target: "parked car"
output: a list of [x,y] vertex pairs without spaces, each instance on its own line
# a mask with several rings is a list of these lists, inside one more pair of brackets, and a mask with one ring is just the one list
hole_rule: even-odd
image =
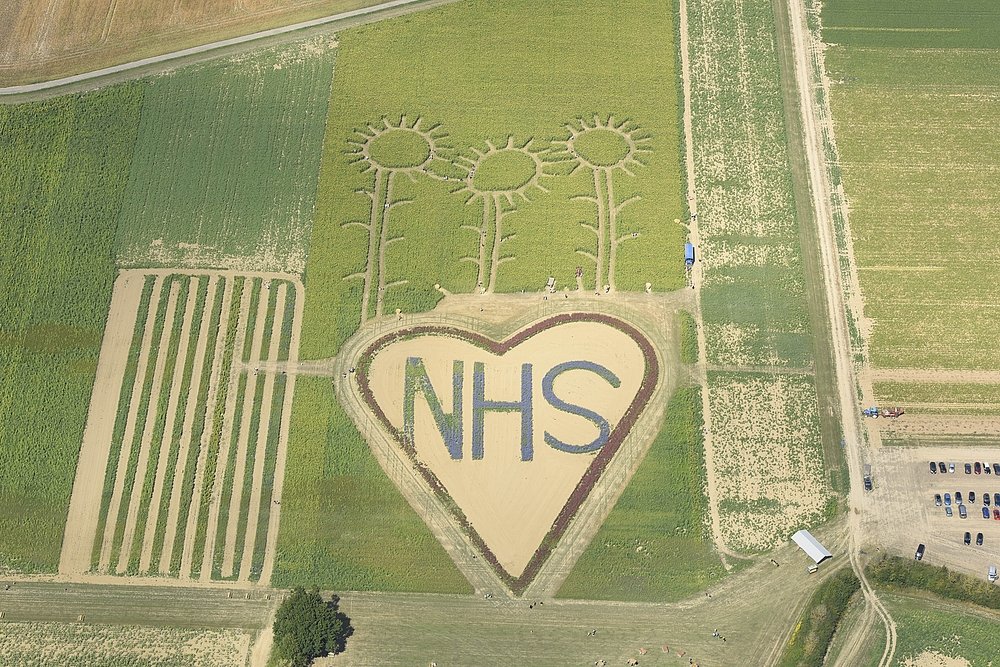
[[953,511],[952,507],[948,506],[947,506],[943,509],[945,509],[945,513],[948,518],[953,517]]
[[981,474],[982,470],[982,467],[980,462],[975,462],[974,465],[974,471],[976,475]]
[[983,462],[984,473],[988,475],[991,474],[991,467],[989,463],[985,462]]
[[991,504],[990,495],[988,492],[983,494],[983,503],[985,506],[989,506]]
[[993,498],[993,502],[995,506],[1000,506],[1000,493],[994,493]]
[[989,508],[984,506],[983,508],[982,506],[982,512],[983,518],[988,520],[990,517],[990,512]]
[[998,577],[997,573],[997,569],[995,565],[990,565],[988,571],[988,580],[991,582],[995,582]]
[[993,463],[992,466],[994,474],[999,475],[1000,475],[1000,463]]
[[971,474],[972,472],[972,468],[971,464],[965,462],[964,466],[965,474]]
[[921,561],[925,551],[925,544],[919,544],[915,553],[915,560]]
[[935,506],[940,506],[942,505],[942,501],[941,494],[938,493],[934,495],[934,502]]
[[970,545],[971,543],[971,533],[967,531],[964,534],[964,544],[966,545]]
[[954,496],[955,500],[956,503],[960,505],[963,504],[963,500],[962,495],[960,491],[956,491]]
[[984,541],[983,534],[984,533],[981,532],[977,533],[976,542],[977,546],[982,546]]
[[968,515],[967,514],[966,506],[964,504],[960,504],[959,506],[958,504],[959,515],[961,519],[966,519]]
[[931,474],[937,474],[938,470],[938,467],[936,463],[937,462],[931,461],[929,465]]
[[975,493],[974,491],[970,491],[968,495],[968,501],[970,504],[975,502]]
[[993,516],[994,520],[1000,520],[1000,509],[994,508],[993,512]]
[[951,506],[952,504],[952,499],[950,493],[945,493],[944,496],[944,502],[945,506]]
[[949,463],[949,471],[950,473],[954,473],[955,471],[955,465],[952,461],[952,463]]

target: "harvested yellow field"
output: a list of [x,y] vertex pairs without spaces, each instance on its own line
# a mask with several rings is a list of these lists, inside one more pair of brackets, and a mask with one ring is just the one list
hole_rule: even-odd
[[378,4],[378,0],[158,0],[9,0],[0,4],[0,85],[11,85],[66,76],[257,31]]

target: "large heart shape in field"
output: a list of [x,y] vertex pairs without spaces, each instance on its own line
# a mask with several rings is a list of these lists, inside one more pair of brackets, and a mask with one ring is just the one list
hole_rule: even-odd
[[362,395],[376,417],[388,428],[417,471],[448,508],[506,584],[518,594],[530,583],[599,479],[642,412],[658,380],[659,366],[652,344],[635,327],[610,316],[572,312],[548,318],[500,342],[461,329],[438,326],[415,326],[382,336],[362,354],[357,376]]

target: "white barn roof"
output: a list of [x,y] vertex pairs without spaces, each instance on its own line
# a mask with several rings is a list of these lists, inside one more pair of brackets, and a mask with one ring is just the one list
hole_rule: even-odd
[[811,558],[818,564],[825,559],[833,555],[806,530],[800,530],[792,536],[793,541]]

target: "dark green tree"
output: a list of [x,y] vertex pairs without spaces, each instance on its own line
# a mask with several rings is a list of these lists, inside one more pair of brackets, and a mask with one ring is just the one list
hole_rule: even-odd
[[294,667],[307,667],[315,658],[343,652],[346,641],[353,631],[348,617],[338,610],[339,599],[334,595],[330,601],[324,601],[317,588],[307,591],[300,587],[293,590],[289,597],[283,601],[277,612],[273,627],[275,647],[279,657],[288,662]]

